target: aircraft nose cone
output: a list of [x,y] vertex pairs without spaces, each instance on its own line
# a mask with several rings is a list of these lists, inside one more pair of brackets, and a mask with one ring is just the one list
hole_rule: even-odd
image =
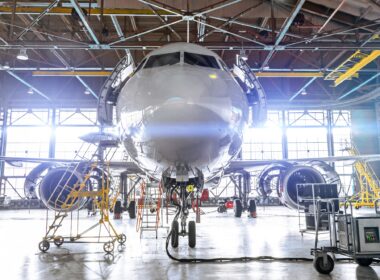
[[211,110],[201,106],[180,102],[170,102],[170,101],[152,114],[149,122],[146,123],[146,130],[148,138],[151,140],[160,159],[170,162],[183,162],[190,163],[207,161],[217,155],[219,147],[219,140],[225,135],[226,124],[220,117]]

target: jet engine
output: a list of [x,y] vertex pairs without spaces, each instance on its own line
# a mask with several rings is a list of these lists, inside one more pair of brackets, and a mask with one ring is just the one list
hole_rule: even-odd
[[265,198],[274,190],[276,190],[281,202],[288,207],[296,209],[303,206],[297,202],[297,184],[314,183],[336,184],[340,187],[340,181],[339,176],[333,168],[325,162],[317,161],[313,161],[302,164],[284,162],[268,166],[262,171],[258,178],[258,192]]
[[[84,180],[83,175],[72,168],[62,167],[51,169],[42,180],[40,186],[39,191],[39,195],[44,205],[49,208],[56,211],[62,210],[71,211],[79,208],[83,206],[86,200],[81,197],[68,198],[69,194],[73,190],[79,191]],[[68,208],[63,209],[62,207],[65,202]]]
[[[86,164],[80,164],[80,166],[73,165],[61,165],[54,163],[42,163],[35,167],[28,175],[25,181],[24,188],[26,196],[30,198],[40,198],[44,205],[49,209],[56,210],[72,211],[84,207],[89,199],[88,197],[78,197],[68,198],[71,191],[86,191],[99,190],[105,185],[111,186],[111,178],[107,172],[100,168],[92,168]],[[86,184],[82,189],[83,183]],[[66,204],[65,208],[62,204]],[[85,179],[86,175],[89,178]]]

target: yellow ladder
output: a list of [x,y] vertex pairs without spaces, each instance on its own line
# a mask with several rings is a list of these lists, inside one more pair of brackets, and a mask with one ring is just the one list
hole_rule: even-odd
[[[353,203],[353,206],[356,208],[363,207],[361,206],[373,207],[376,200],[380,198],[380,193],[379,180],[372,168],[364,161],[359,160],[355,162],[354,166],[358,179],[360,187],[360,191],[349,198],[349,202]],[[346,148],[350,155],[358,155],[358,152],[356,148],[352,146],[351,148]]]

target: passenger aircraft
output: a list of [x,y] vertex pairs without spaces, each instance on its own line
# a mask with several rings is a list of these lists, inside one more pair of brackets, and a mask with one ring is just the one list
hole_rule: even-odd
[[[234,73],[241,78],[240,84],[219,56],[206,48],[191,43],[173,43],[153,51],[145,57],[137,68],[130,74],[121,79],[122,70],[127,68],[122,65],[117,66],[114,73],[106,83],[100,97],[98,119],[103,125],[112,124],[112,109],[116,108],[117,120],[121,133],[121,140],[134,164],[129,163],[129,168],[140,169],[150,177],[161,182],[178,209],[172,225],[171,243],[173,247],[178,247],[178,236],[189,235],[189,247],[195,247],[195,224],[192,220],[187,224],[189,196],[201,191],[209,182],[218,182],[224,173],[242,173],[250,167],[268,165],[267,172],[275,170],[280,172],[281,198],[284,203],[292,208],[297,206],[294,192],[296,183],[306,183],[335,182],[340,179],[336,173],[325,161],[366,159],[371,160],[380,160],[379,155],[309,159],[302,159],[290,161],[244,161],[234,160],[241,149],[243,129],[250,119],[250,107],[254,116],[265,116],[265,97],[258,91],[262,90],[256,79],[244,67],[244,61],[238,59],[239,69]],[[43,180],[40,186],[40,196],[47,198],[52,191],[51,178],[62,176],[62,172],[57,172],[52,168]],[[235,206],[241,210],[242,204],[240,200],[235,200]],[[5,161],[17,161],[21,159],[1,157]],[[39,175],[44,167],[34,173]],[[52,209],[59,206],[46,205]],[[48,159],[46,161],[60,161]]]

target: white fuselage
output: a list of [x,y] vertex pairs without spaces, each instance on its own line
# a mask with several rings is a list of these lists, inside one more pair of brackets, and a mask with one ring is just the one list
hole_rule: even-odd
[[[122,131],[124,144],[130,156],[143,170],[156,179],[160,179],[163,174],[175,178],[178,168],[187,169],[189,178],[197,176],[197,172],[201,171],[206,181],[219,173],[240,150],[242,142],[242,134],[243,128],[248,118],[248,108],[246,96],[231,74],[226,70],[220,58],[213,52],[197,45],[184,43],[174,43],[166,46],[152,52],[144,59],[142,64],[125,85],[120,94],[117,103],[117,115]],[[206,58],[214,67],[199,66],[197,60]],[[173,54],[173,58],[162,59],[164,54]],[[197,59],[194,54],[201,55]]]

